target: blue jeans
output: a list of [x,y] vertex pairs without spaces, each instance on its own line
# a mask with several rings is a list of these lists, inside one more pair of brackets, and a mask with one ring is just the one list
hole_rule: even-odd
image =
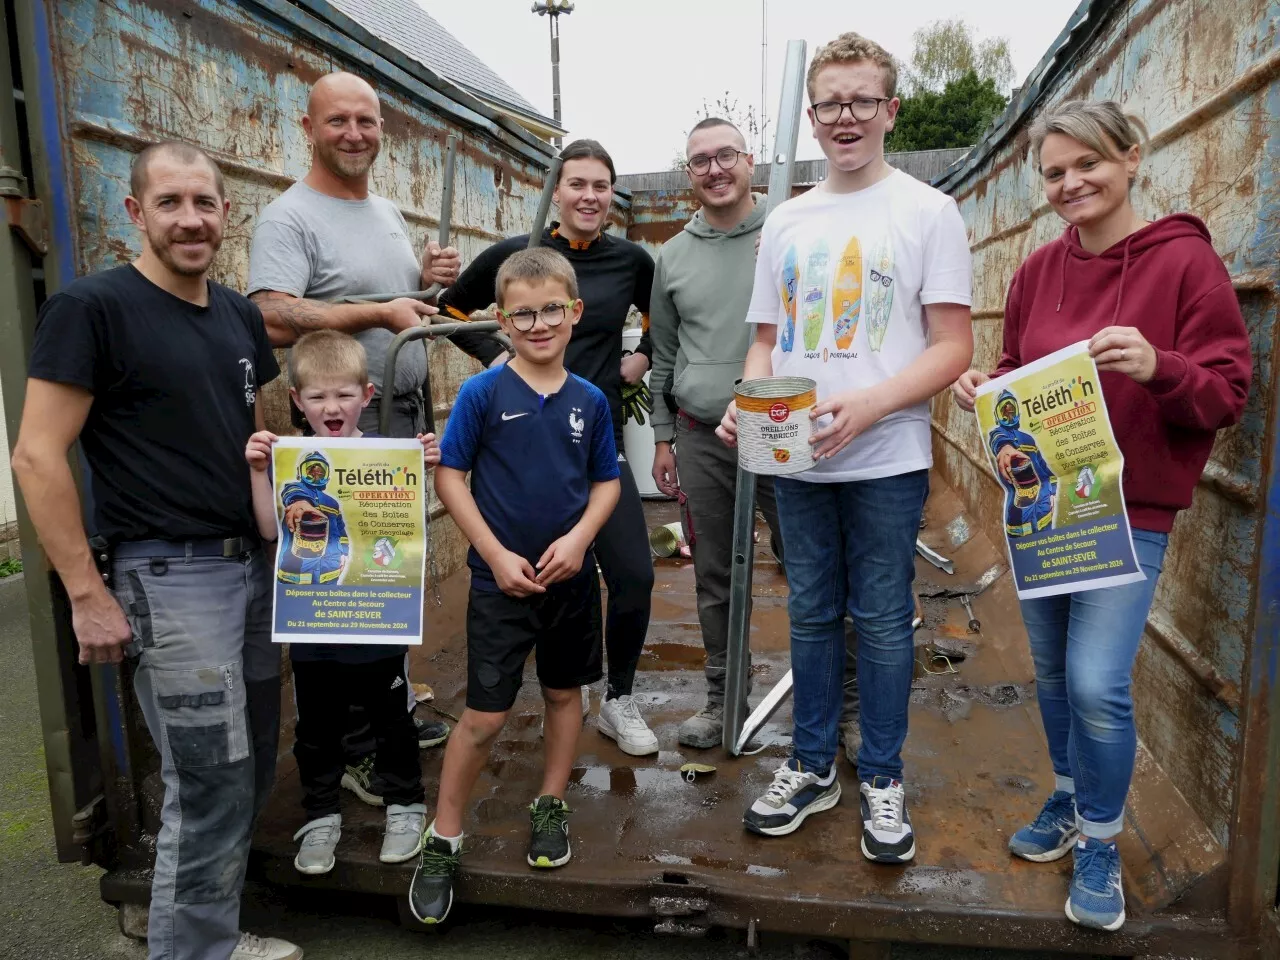
[[244,558],[117,559],[112,566],[113,589],[142,648],[133,684],[144,718],[160,755],[164,793],[151,894],[148,936],[149,960],[228,960],[239,938],[239,907],[253,824],[273,785],[279,737],[280,648],[271,643],[272,580],[270,566],[258,550]]
[[1135,760],[1136,737],[1131,690],[1132,669],[1148,615],[1168,541],[1166,534],[1134,529],[1132,533],[1138,561],[1147,579],[1122,586],[1020,601],[1035,666],[1038,699],[1058,788],[1076,792],[1077,819],[1085,836],[1106,840],[1120,832]]
[[927,469],[890,477],[841,483],[815,483],[784,477],[776,478],[777,509],[786,547],[785,566],[789,587],[794,736],[793,756],[804,768],[825,776],[835,759],[843,695],[845,647],[844,616],[851,617],[858,639],[858,680],[861,691],[859,773],[862,782],[880,776],[902,778],[901,750],[908,730],[908,709],[914,665],[912,588],[915,544],[929,485]]

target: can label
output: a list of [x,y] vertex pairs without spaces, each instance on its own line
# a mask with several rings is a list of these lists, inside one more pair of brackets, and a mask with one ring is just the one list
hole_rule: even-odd
[[816,402],[816,384],[810,379],[793,377],[776,377],[743,382],[737,391],[739,465],[743,468],[762,475],[797,474],[814,466],[812,448],[809,442],[812,428],[810,413]]

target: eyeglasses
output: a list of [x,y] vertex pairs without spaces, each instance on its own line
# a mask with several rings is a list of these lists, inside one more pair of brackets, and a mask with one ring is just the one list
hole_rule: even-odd
[[878,113],[880,104],[889,102],[892,98],[885,97],[877,98],[865,97],[846,102],[834,101],[817,102],[811,105],[816,120],[823,125],[836,125],[839,121],[847,107],[852,120],[864,122],[874,119]]
[[536,311],[528,308],[507,312],[498,307],[498,313],[510,321],[518,332],[528,332],[532,330],[539,318],[546,327],[553,328],[559,326],[564,320],[568,311],[578,303],[577,299],[562,303],[551,303]]
[[693,174],[701,176],[709,172],[713,158],[722,171],[726,171],[735,167],[740,156],[745,156],[745,152],[729,147],[725,147],[716,152],[712,158],[702,154],[695,155],[688,160],[686,166]]

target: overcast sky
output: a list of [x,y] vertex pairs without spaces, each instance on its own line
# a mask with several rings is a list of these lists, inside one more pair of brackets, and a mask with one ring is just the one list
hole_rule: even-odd
[[[683,150],[685,132],[697,121],[704,98],[711,103],[726,93],[744,109],[761,103],[762,0],[577,0],[574,12],[561,18],[561,81],[564,122],[572,135],[598,138],[613,155],[620,174],[667,169],[676,150]],[[880,43],[902,61],[910,57],[913,31],[938,19],[961,16],[980,37],[1003,36],[1009,38],[1017,84],[1021,84],[1065,25],[1078,0],[991,0],[962,4],[944,0],[882,0],[877,4],[848,0],[767,0],[767,78],[764,113],[771,118],[777,110],[787,40],[806,39],[810,57],[818,46],[845,30],[856,30]],[[545,115],[552,115],[548,19],[530,12],[531,0],[418,0],[430,13]],[[800,133],[798,159],[820,157],[806,122]]]

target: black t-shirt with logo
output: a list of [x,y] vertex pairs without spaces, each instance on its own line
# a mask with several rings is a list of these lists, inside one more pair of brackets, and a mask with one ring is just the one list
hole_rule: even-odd
[[81,387],[93,394],[93,402],[79,441],[90,470],[91,530],[112,542],[151,539],[177,540],[251,535],[256,531],[244,445],[255,428],[254,407],[259,388],[279,375],[258,307],[241,295],[210,280],[208,307],[196,306],[156,286],[130,265],[78,279],[42,305],[28,372],[32,378]]

